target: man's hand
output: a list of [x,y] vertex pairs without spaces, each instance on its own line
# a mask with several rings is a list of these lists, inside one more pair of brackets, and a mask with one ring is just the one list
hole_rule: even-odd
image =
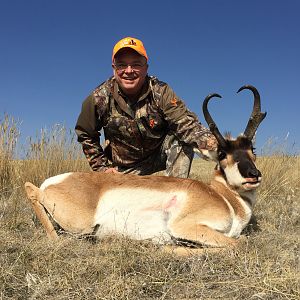
[[218,143],[215,137],[211,134],[210,134],[209,138],[208,136],[206,142],[203,146],[203,148],[194,148],[194,152],[198,154],[199,156],[205,160],[208,160],[217,161],[217,151]]
[[122,174],[115,169],[117,168],[109,168],[105,170],[104,173],[117,173]]
[[200,149],[194,148],[194,152],[198,154],[202,159],[209,161],[213,161],[217,162],[217,151],[215,151],[204,149]]
[[206,149],[210,151],[216,151],[218,146],[218,143],[215,137],[213,135],[208,139],[207,140]]

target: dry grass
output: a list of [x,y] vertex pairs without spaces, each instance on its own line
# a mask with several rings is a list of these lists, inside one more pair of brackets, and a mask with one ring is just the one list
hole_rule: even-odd
[[[287,155],[279,152],[271,156],[259,158],[258,164],[264,176],[264,181],[258,195],[258,201],[255,211],[261,230],[251,232],[246,241],[236,252],[224,252],[217,254],[207,254],[200,257],[178,258],[160,251],[158,247],[148,242],[137,242],[122,238],[112,237],[95,244],[70,237],[65,237],[54,243],[48,241],[42,228],[33,222],[31,210],[25,198],[23,187],[24,181],[29,180],[39,185],[46,177],[67,171],[88,169],[87,163],[82,157],[80,149],[74,140],[74,136],[61,127],[55,127],[48,133],[42,130],[41,137],[29,140],[27,156],[23,161],[15,160],[15,151],[18,135],[18,125],[13,119],[6,116],[0,126],[0,254],[0,299],[197,299],[300,299],[300,263],[299,258],[300,216],[300,157]],[[200,160],[194,160],[191,177],[209,181],[214,164]]]

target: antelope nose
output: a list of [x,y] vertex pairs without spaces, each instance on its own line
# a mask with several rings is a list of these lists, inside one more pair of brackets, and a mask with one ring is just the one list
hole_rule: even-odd
[[261,173],[258,169],[254,168],[253,168],[249,170],[248,173],[248,177],[253,178],[257,177],[255,178],[261,177]]

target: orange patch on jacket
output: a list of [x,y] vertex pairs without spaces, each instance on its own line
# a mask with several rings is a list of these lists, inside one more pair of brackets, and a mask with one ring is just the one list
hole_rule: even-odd
[[177,99],[175,98],[174,97],[171,101],[172,106],[177,106]]
[[155,124],[155,123],[154,119],[150,119],[149,124],[150,127],[153,128]]

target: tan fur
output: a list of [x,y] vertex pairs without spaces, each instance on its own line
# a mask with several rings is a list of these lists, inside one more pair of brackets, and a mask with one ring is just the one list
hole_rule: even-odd
[[236,215],[238,215],[241,219],[245,219],[246,217],[245,212],[243,208],[240,204],[240,201],[238,201],[238,197],[239,197],[238,193],[233,190],[227,189],[223,187],[225,186],[221,183],[215,180],[211,182],[212,187],[221,192],[222,190],[222,195],[227,199],[233,208]]
[[248,150],[247,152],[251,160],[255,162],[256,161],[256,157],[255,153],[254,155],[252,151]]
[[[82,183],[82,178],[75,176],[74,181],[68,179],[65,181],[56,185],[50,186],[45,190],[43,198],[41,202],[42,204],[52,216],[57,223],[67,231],[75,233],[86,234],[92,232],[93,213],[96,208],[99,195],[97,192],[93,193],[97,188],[92,180],[89,183],[90,188],[86,188],[83,190],[79,188]],[[63,199],[63,201],[57,201],[53,202],[53,199]]]
[[39,188],[28,182],[25,183],[25,188],[28,198],[29,199],[33,209],[35,212],[38,218],[44,227],[48,236],[50,240],[54,240],[58,238],[58,236],[55,230],[46,213],[44,208],[40,203],[41,198],[41,194]]

